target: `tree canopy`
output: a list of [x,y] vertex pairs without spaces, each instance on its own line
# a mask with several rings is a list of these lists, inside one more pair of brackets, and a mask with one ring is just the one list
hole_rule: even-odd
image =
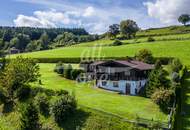
[[181,14],[183,15],[179,16],[178,21],[183,24],[186,25],[189,21],[190,23],[190,15],[188,14]]

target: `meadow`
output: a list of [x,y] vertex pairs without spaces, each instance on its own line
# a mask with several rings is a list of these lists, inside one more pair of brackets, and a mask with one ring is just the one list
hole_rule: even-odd
[[123,57],[132,56],[132,57],[141,49],[145,48],[151,50],[155,58],[156,57],[174,57],[178,58],[186,65],[190,65],[190,56],[189,58],[190,50],[190,41],[188,40],[181,40],[177,41],[159,41],[148,43],[147,42],[141,43],[130,44],[119,46],[114,46],[96,47],[98,46],[92,47],[68,47],[49,50],[37,52],[27,53],[15,55],[11,55],[11,59],[19,55],[21,55],[25,57],[38,58],[66,58],[79,57],[77,58],[83,57],[81,58],[90,57]]
[[[70,92],[74,92],[76,95],[77,100],[79,105],[80,107],[80,105],[107,112],[109,113],[118,115],[124,118],[135,120],[137,116],[141,118],[143,118],[151,120],[155,120],[163,122],[167,122],[167,115],[160,111],[159,107],[155,104],[149,99],[141,97],[136,96],[132,96],[120,95],[117,93],[104,90],[96,88],[93,87],[94,83],[78,83],[75,81],[65,79],[62,77],[53,72],[53,68],[55,67],[55,64],[40,64],[40,71],[42,75],[41,79],[43,84],[42,86],[49,89],[57,90],[64,89],[62,90],[67,90]],[[77,67],[76,64],[75,67]]]
[[[152,29],[144,31],[137,33],[137,39],[129,40],[123,40],[124,45],[118,46],[109,46],[114,42],[111,40],[105,40],[105,39],[92,42],[84,43],[68,47],[59,48],[51,50],[36,52],[13,55],[9,57],[13,58],[19,55],[26,57],[39,58],[47,58],[51,59],[56,58],[69,58],[100,57],[112,57],[114,58],[131,56],[132,57],[141,49],[145,48],[151,50],[155,58],[156,57],[173,57],[178,58],[182,61],[184,65],[190,67],[190,34],[186,32],[190,31],[190,27],[172,27],[157,29]],[[96,108],[101,110],[126,117],[130,119],[135,119],[137,115],[144,118],[149,119],[156,119],[158,120],[167,121],[167,116],[159,110],[158,106],[153,103],[148,99],[140,97],[126,96],[119,95],[115,93],[93,88],[93,84],[78,84],[74,81],[67,80],[54,73],[53,70],[55,64],[40,64],[41,72],[42,76],[43,86],[50,89],[64,89],[70,91],[75,91],[77,98],[79,104],[88,106],[92,108]],[[186,115],[182,117],[180,115],[179,120],[180,124],[179,129],[189,129],[190,115],[188,111],[190,104],[190,87],[189,76],[186,81],[183,85],[183,99],[182,110]],[[147,37],[143,37],[152,35],[156,42],[147,42]]]

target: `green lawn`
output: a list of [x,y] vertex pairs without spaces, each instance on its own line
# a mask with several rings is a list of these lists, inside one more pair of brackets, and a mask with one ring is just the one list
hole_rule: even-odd
[[131,119],[135,119],[137,115],[141,117],[142,118],[158,120],[163,121],[161,122],[167,121],[167,115],[161,112],[160,111],[159,107],[150,100],[142,97],[134,96],[119,95],[119,94],[113,92],[109,92],[101,89],[91,87],[94,85],[90,84],[81,83],[81,84],[74,82],[76,81],[67,80],[65,79],[53,72],[53,67],[54,69],[55,64],[40,64],[43,85],[46,89],[47,88],[55,90],[58,89],[62,89],[70,91],[70,92],[74,91],[76,95],[77,100],[79,104],[79,105],[83,105],[89,107],[101,110],[115,114]]
[[[96,47],[68,47],[50,50],[37,52],[21,54],[22,55],[27,57],[38,58],[51,58],[78,57],[98,57],[100,54],[100,56],[111,57],[117,57],[134,56],[134,55],[137,51],[141,49],[146,48],[151,50],[155,57],[176,57],[181,59],[183,63],[187,64],[185,65],[190,65],[190,56],[189,58],[190,50],[190,41],[188,40],[184,40],[186,41],[162,41],[150,43],[131,44],[127,45],[112,47],[104,47],[100,48]],[[13,55],[10,57],[14,57],[19,55]]]
[[180,115],[178,118],[178,123],[177,121],[178,129],[187,130],[189,130],[190,128],[190,73],[189,71],[188,75],[187,75],[185,80],[182,85],[183,89],[182,87],[182,105],[181,110],[183,114],[184,112],[184,115]]
[[157,35],[162,35],[175,34],[188,33],[190,30],[190,26],[172,26],[168,27],[162,28],[153,29],[143,30],[138,32],[137,35],[138,36],[142,36]]

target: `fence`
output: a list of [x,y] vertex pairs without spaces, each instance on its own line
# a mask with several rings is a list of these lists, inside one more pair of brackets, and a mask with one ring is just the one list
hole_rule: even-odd
[[82,108],[85,108],[90,110],[95,111],[99,113],[101,113],[105,115],[117,118],[125,122],[131,123],[141,126],[148,128],[152,128],[154,126],[158,128],[161,128],[165,130],[169,130],[168,123],[166,122],[162,122],[154,120],[151,120],[143,118],[137,117],[136,120],[129,119],[125,117],[120,116],[120,115],[108,112],[107,112],[103,110],[98,109],[89,107],[82,105],[78,105]]

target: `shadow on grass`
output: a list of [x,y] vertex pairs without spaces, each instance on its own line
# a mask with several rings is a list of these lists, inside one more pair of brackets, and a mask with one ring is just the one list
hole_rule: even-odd
[[182,90],[182,100],[181,115],[181,121],[180,125],[182,130],[190,129],[190,72],[188,72],[185,78],[185,80],[182,85],[183,89]]
[[66,121],[61,124],[58,125],[63,128],[65,130],[76,130],[76,129],[80,130],[80,129],[84,124],[85,123],[87,118],[89,117],[90,113],[84,111],[80,109],[79,109],[72,115],[74,116],[70,116]]
[[9,113],[13,111],[14,110],[14,106],[15,106],[14,102],[8,102],[10,103],[6,103],[4,104],[2,113]]

